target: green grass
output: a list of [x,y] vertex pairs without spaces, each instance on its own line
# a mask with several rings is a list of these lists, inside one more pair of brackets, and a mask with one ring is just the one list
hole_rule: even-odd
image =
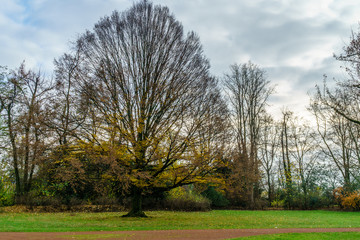
[[230,239],[233,240],[302,240],[306,239],[317,240],[332,240],[336,239],[347,240],[351,240],[360,239],[360,233],[358,232],[344,232],[342,233],[290,233],[284,234],[262,235],[256,236]]
[[218,210],[220,211],[202,212],[175,212],[159,211],[147,212],[148,218],[144,219],[136,218],[122,218],[123,213],[0,213],[0,231],[27,232],[54,232],[77,231],[93,231],[140,230],[158,230],[181,229],[226,229],[267,228],[321,228],[344,227],[360,227],[360,212],[314,211],[246,211]]

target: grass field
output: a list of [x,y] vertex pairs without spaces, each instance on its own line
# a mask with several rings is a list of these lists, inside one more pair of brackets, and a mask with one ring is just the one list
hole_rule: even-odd
[[[308,239],[311,240],[332,240],[336,239],[343,240],[353,240],[360,239],[360,233],[356,232],[346,232],[344,233],[296,233],[280,234],[262,235],[249,237],[233,238],[227,240],[304,240]],[[114,239],[117,238],[122,239],[131,236],[127,234],[123,233],[121,234],[101,234],[73,235],[69,235],[69,238],[77,240],[106,239],[110,238]],[[68,235],[64,235],[65,237]]]
[[222,210],[217,210],[209,212],[175,212],[159,211],[147,212],[148,218],[144,219],[134,218],[122,218],[123,213],[0,213],[0,231],[23,232],[54,232],[77,231],[82,231],[147,230],[191,229],[227,229],[268,228],[314,228],[351,227],[360,227],[360,213],[356,212],[348,212],[326,211],[319,210],[315,211],[244,211]]

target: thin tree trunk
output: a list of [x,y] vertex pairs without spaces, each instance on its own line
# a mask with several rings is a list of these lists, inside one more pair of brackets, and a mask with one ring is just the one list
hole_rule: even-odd
[[11,142],[12,150],[13,163],[15,176],[15,194],[17,197],[21,195],[22,193],[20,178],[19,166],[18,161],[17,149],[14,130],[13,131],[12,121],[11,110],[9,109],[7,109],[8,119],[7,125],[8,125],[10,141]]
[[268,171],[267,170],[267,174],[268,188],[268,198],[270,205],[272,201],[272,194],[273,196],[271,182],[270,172]]

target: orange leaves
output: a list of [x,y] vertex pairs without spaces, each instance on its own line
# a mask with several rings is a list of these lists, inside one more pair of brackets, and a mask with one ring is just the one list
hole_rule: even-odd
[[360,191],[358,190],[351,193],[349,193],[349,195],[343,198],[342,197],[342,202],[341,202],[343,207],[346,208],[356,210],[360,210]]
[[344,188],[340,187],[335,189],[334,188],[333,195],[334,197],[336,202],[343,208],[348,209],[359,211],[360,209],[360,190],[358,190],[351,192],[346,191]]

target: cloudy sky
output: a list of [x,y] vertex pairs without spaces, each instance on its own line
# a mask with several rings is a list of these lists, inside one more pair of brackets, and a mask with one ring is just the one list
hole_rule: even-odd
[[[305,109],[309,102],[307,93],[317,84],[321,84],[323,74],[338,78],[345,77],[333,57],[333,53],[341,53],[342,47],[348,42],[352,30],[358,31],[360,4],[352,0],[152,0],[156,4],[166,5],[183,24],[186,31],[195,31],[200,37],[206,55],[210,60],[212,73],[220,78],[228,71],[230,65],[236,63],[245,63],[250,60],[264,69],[267,73],[267,77],[276,88],[276,92],[271,99],[271,110],[275,115],[284,107],[306,116]],[[87,29],[91,29],[101,16],[110,15],[114,9],[121,11],[128,9],[136,0],[0,0],[0,66],[17,67],[24,59],[28,67],[36,68],[51,74],[53,67],[53,60],[69,49],[70,42]]]

